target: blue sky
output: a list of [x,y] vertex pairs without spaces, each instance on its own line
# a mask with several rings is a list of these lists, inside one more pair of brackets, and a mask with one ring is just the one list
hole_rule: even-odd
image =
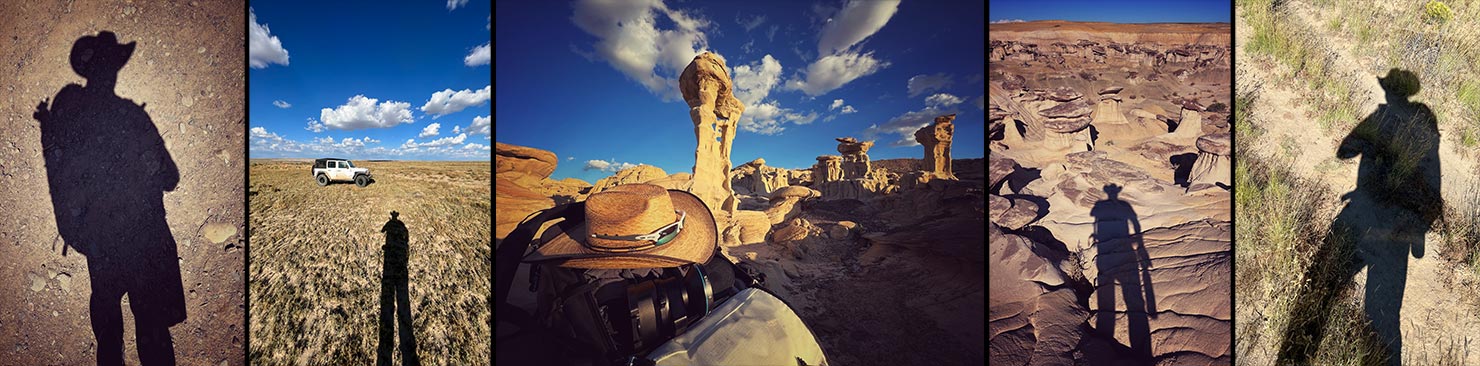
[[1158,23],[1231,22],[1231,1],[1182,0],[1127,0],[1111,1],[1089,0],[1075,0],[1046,2],[1041,0],[1011,1],[993,0],[990,5],[991,20],[995,22],[1010,20],[1054,20],[1087,21],[1122,23]]
[[340,157],[352,159],[441,160],[488,160],[491,156],[490,16],[490,4],[486,1],[362,1],[350,6],[313,1],[253,1],[249,18],[249,79],[250,146],[252,157]]
[[870,153],[871,159],[922,158],[924,149],[913,141],[913,131],[941,114],[958,113],[952,154],[959,159],[984,156],[984,1],[804,1],[716,2],[657,0],[620,2],[580,0],[576,1],[500,1],[495,10],[495,92],[497,141],[552,151],[561,158],[552,179],[574,177],[593,182],[625,166],[650,163],[671,173],[692,172],[696,140],[688,109],[677,90],[678,75],[699,51],[714,51],[726,60],[736,84],[736,96],[747,105],[731,154],[736,166],[760,157],[773,167],[809,168],[819,155],[837,155],[835,138],[848,136],[877,141]]

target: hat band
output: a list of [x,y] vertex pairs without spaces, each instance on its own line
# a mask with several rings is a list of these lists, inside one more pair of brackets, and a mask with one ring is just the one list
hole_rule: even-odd
[[619,247],[603,246],[592,243],[588,240],[580,241],[582,245],[594,251],[609,253],[629,253],[650,250],[671,242],[681,232],[687,214],[680,210],[673,211],[680,217],[674,222],[659,228],[648,234],[615,236],[595,234],[591,234],[590,238],[621,241],[652,241],[652,243],[634,247]]

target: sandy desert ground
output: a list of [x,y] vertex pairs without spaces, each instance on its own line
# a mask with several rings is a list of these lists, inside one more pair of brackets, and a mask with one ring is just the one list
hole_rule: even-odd
[[[74,248],[67,249],[58,231],[41,142],[41,127],[32,114],[43,100],[55,101],[60,90],[69,83],[86,84],[69,66],[69,53],[78,38],[111,30],[121,43],[137,42],[133,55],[118,73],[116,95],[143,105],[178,171],[178,184],[162,198],[168,230],[175,242],[151,242],[177,251],[162,262],[177,262],[186,319],[170,328],[177,363],[193,365],[243,365],[244,321],[243,187],[245,155],[242,99],[244,87],[244,14],[241,1],[146,2],[57,0],[0,3],[0,118],[0,256],[0,351],[0,363],[30,365],[71,365],[94,364],[99,348],[90,324],[89,295],[96,291],[86,259]],[[121,303],[124,358],[129,364],[138,364],[134,314],[129,309],[139,298],[132,294]],[[91,150],[101,158],[121,157],[121,151]],[[98,172],[132,168],[126,163],[111,167],[97,167]],[[76,187],[108,189],[109,185],[88,183]]]
[[383,235],[379,231],[394,209],[409,231],[409,286],[418,356],[427,365],[483,365],[490,359],[491,320],[489,308],[491,268],[489,162],[383,162],[355,161],[356,166],[369,168],[377,181],[364,189],[344,182],[319,188],[310,176],[311,160],[253,160],[250,169],[251,240],[250,263],[251,356],[255,364],[279,365],[327,362],[370,365],[376,359]]
[[989,93],[990,151],[989,175],[991,292],[989,334],[992,363],[1011,364],[1231,364],[1232,308],[1229,299],[1232,254],[1231,207],[1231,24],[1125,24],[1040,21],[990,25]]

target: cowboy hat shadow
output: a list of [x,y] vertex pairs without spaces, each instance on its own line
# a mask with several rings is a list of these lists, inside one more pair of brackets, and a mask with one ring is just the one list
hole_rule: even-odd
[[73,71],[87,80],[85,85],[67,84],[52,99],[40,101],[33,115],[39,126],[51,203],[58,232],[64,242],[62,256],[73,250],[86,258],[91,288],[89,302],[90,323],[97,342],[97,364],[124,364],[122,300],[126,294],[133,317],[139,360],[142,365],[171,365],[175,363],[173,340],[169,328],[187,319],[176,243],[166,218],[162,195],[175,189],[181,176],[145,106],[115,94],[118,74],[136,50],[136,42],[121,44],[113,32],[104,31],[75,40],[68,60]]

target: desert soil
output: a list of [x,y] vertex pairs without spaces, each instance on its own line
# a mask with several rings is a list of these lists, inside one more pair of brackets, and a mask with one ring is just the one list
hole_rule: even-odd
[[[1327,131],[1316,126],[1317,111],[1301,96],[1305,86],[1291,82],[1289,69],[1266,57],[1255,57],[1244,50],[1252,30],[1240,22],[1235,45],[1240,84],[1259,85],[1258,99],[1249,113],[1251,121],[1266,132],[1249,151],[1238,151],[1239,156],[1252,159],[1288,159],[1294,174],[1321,182],[1338,194],[1355,191],[1357,183],[1358,160],[1336,160],[1334,153],[1345,131]],[[1463,364],[1480,364],[1480,346],[1473,345],[1480,337],[1480,316],[1465,293],[1474,293],[1475,275],[1442,259],[1441,235],[1431,230],[1425,237],[1425,247],[1432,252],[1420,258],[1407,255],[1408,267],[1400,320],[1405,363],[1425,364],[1435,362],[1447,352],[1458,349]],[[1377,81],[1390,67],[1350,46],[1358,43],[1354,39],[1331,31],[1322,25],[1333,15],[1312,11],[1311,5],[1295,0],[1285,6],[1292,9],[1289,23],[1322,39],[1334,59],[1334,74],[1354,79],[1361,87],[1355,95],[1362,98],[1360,116],[1370,115],[1384,100],[1384,91]],[[1445,201],[1452,201],[1463,188],[1477,185],[1475,159],[1462,154],[1448,130],[1441,124],[1439,150]],[[1264,344],[1240,345],[1239,358],[1257,364],[1272,363],[1277,344],[1268,342]],[[1353,296],[1361,297],[1363,287],[1383,284],[1368,284],[1365,268],[1355,276]],[[1241,307],[1239,319],[1257,318],[1250,313]],[[1422,92],[1413,99],[1424,102]],[[1373,220],[1386,220],[1391,218],[1369,218]]]
[[319,187],[310,176],[311,161],[253,160],[250,169],[251,240],[250,267],[251,355],[255,365],[311,364],[329,360],[345,364],[372,364],[375,360],[378,341],[380,283],[385,239],[380,230],[394,209],[409,230],[409,287],[417,352],[424,365],[484,365],[490,358],[491,321],[489,304],[491,271],[490,162],[355,162],[356,166],[369,168],[377,181],[364,188],[345,182]]
[[[74,40],[106,30],[115,32],[121,43],[137,42],[135,52],[118,76],[116,94],[145,106],[179,171],[179,186],[162,196],[169,228],[176,241],[188,318],[171,328],[177,363],[189,365],[244,365],[244,315],[243,198],[244,146],[243,107],[244,60],[243,4],[238,1],[145,2],[56,0],[0,2],[0,121],[0,223],[0,302],[0,363],[32,365],[69,365],[94,364],[97,349],[89,314],[90,281],[86,259],[74,250],[64,256],[49,195],[38,122],[31,117],[39,101],[55,97],[66,84],[86,82],[70,68],[68,59]],[[137,363],[133,316],[125,299],[123,336],[126,362]],[[207,239],[202,229],[208,226],[233,233],[218,243]]]

